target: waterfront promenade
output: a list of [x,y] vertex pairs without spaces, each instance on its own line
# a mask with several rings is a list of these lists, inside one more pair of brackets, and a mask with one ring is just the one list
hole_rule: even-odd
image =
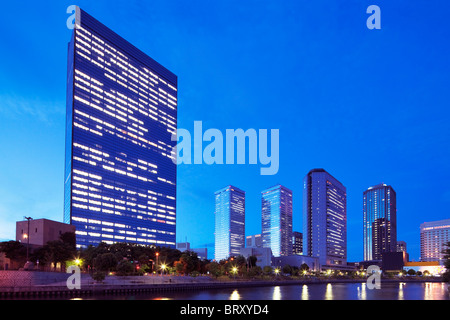
[[[320,283],[362,283],[367,281],[363,278],[359,279],[313,278],[292,279],[277,277],[269,280],[229,279],[217,280],[208,276],[199,276],[195,277],[187,276],[157,275],[131,276],[107,276],[101,283],[92,279],[89,274],[82,273],[80,289],[69,289],[66,282],[70,275],[69,273],[29,271],[0,271],[0,298],[17,297],[31,298],[36,297],[69,296],[96,295],[105,295],[131,293],[159,292],[234,288],[291,285],[296,285]],[[387,282],[441,282],[440,278],[407,278],[382,279],[382,283]]]

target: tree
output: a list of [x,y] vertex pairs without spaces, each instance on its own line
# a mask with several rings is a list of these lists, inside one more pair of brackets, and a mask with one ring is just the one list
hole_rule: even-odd
[[222,275],[224,271],[223,268],[221,264],[214,261],[206,265],[206,270],[216,278]]
[[273,268],[270,266],[264,266],[263,271],[263,272],[265,275],[269,275],[273,273]]
[[249,256],[247,260],[248,262],[249,267],[252,268],[256,266],[257,261],[257,257],[253,255],[251,256]]
[[260,276],[263,272],[262,268],[259,266],[255,266],[251,268],[248,273],[248,276],[252,277],[256,276]]
[[97,271],[104,271],[108,272],[116,268],[117,264],[117,260],[116,256],[112,253],[108,252],[110,253],[104,253],[96,257],[93,262],[94,266]]
[[291,274],[292,272],[292,267],[289,265],[287,264],[283,266],[282,270],[283,274]]
[[126,260],[121,260],[117,265],[116,269],[119,276],[124,276],[133,272],[134,271],[134,267],[132,263],[130,261]]
[[4,252],[6,257],[7,258],[16,261],[21,264],[23,264],[26,260],[26,248],[23,244],[18,241],[8,241],[4,242],[0,242],[0,252]]
[[443,280],[446,282],[450,282],[450,241],[445,244],[446,247],[448,247],[441,252],[444,254],[444,265],[446,269],[446,270],[443,275]]
[[39,260],[39,263],[43,265],[49,265],[53,264],[55,268],[59,262],[63,268],[65,266],[65,262],[74,258],[76,253],[76,248],[73,241],[72,242],[70,233],[66,233],[64,237],[59,240],[48,241],[44,246],[36,250],[32,255],[32,260]]
[[416,271],[413,269],[409,269],[407,273],[408,275],[412,276],[416,274]]
[[309,268],[308,264],[304,263],[300,266],[300,270],[303,271],[309,271]]

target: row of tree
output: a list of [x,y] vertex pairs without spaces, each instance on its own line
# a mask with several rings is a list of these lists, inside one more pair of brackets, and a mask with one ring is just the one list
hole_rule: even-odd
[[5,253],[6,258],[11,259],[14,263],[23,267],[28,260],[41,267],[51,268],[55,269],[58,264],[64,268],[66,261],[71,260],[77,254],[76,245],[76,239],[74,233],[67,232],[62,234],[59,240],[49,241],[43,246],[33,250],[28,250],[27,245],[17,241],[8,241],[0,243],[0,251]]
[[[54,267],[59,264],[63,267],[72,264],[77,264],[85,271],[97,274],[101,279],[106,273],[114,272],[120,275],[150,273],[165,273],[185,275],[195,275],[208,273],[216,277],[227,275],[236,275],[252,277],[277,273],[288,274],[294,276],[303,275],[309,268],[305,263],[300,268],[287,265],[275,269],[269,266],[262,268],[256,265],[257,258],[253,256],[246,258],[242,256],[232,257],[226,260],[214,261],[199,259],[196,253],[191,251],[182,252],[168,247],[144,246],[131,243],[121,243],[107,244],[103,242],[96,246],[90,246],[86,249],[76,250],[75,233],[63,233],[59,240],[50,241],[44,246],[27,253],[26,245],[17,241],[9,241],[0,243],[0,251],[5,253],[7,258],[15,261],[20,265],[24,265],[27,259],[41,267]],[[443,276],[445,281],[450,281],[450,241],[444,251],[444,263],[446,270]]]

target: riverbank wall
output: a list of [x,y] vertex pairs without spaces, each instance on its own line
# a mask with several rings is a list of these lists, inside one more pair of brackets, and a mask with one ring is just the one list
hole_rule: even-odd
[[[196,277],[182,276],[161,276],[157,275],[145,276],[130,276],[126,277],[108,276],[101,282],[96,282],[87,274],[81,274],[80,289],[68,289],[66,282],[70,274],[65,273],[47,272],[12,271],[0,271],[0,298],[23,298],[27,299],[42,298],[53,298],[67,299],[89,295],[102,296],[126,294],[153,293],[161,292],[233,288],[314,284],[329,283],[365,283],[367,279],[337,279],[329,278],[325,279],[309,278],[299,280],[276,278],[272,280],[246,280],[240,279],[225,281],[221,281],[205,276]],[[381,283],[397,282],[443,282],[438,278],[427,278],[417,279],[407,278],[393,279],[381,279]]]

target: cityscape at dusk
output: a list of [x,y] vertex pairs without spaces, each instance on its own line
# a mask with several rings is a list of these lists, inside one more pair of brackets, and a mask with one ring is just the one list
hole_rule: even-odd
[[[275,277],[283,275],[310,277],[356,277],[367,276],[374,265],[391,277],[408,275],[441,277],[448,263],[450,238],[450,188],[446,182],[450,176],[450,113],[447,96],[450,73],[450,32],[445,15],[450,3],[417,1],[407,7],[387,1],[374,3],[355,1],[245,1],[185,1],[86,2],[8,3],[3,6],[0,23],[6,31],[0,56],[0,168],[0,243],[26,242],[26,262],[40,252],[36,245],[38,230],[43,229],[42,239],[69,241],[66,233],[74,235],[74,250],[87,250],[74,264],[90,272],[94,264],[100,271],[100,259],[87,258],[100,243],[116,255],[117,272],[122,274],[119,242],[141,254],[125,257],[136,273],[147,268],[146,274],[204,274],[217,277]],[[196,267],[187,268],[186,258],[173,251],[195,252]],[[436,277],[422,300],[444,290]],[[9,270],[15,263],[6,259],[0,255],[1,270]],[[319,293],[303,288],[299,295],[309,300]],[[266,294],[276,301],[287,292],[276,289]],[[366,299],[365,287],[357,287],[357,299]],[[330,286],[324,287],[323,298],[334,298]],[[210,287],[202,276],[197,286]],[[139,252],[132,244],[149,247]],[[58,267],[64,272],[63,260],[58,260]],[[235,290],[229,299],[241,297]],[[405,294],[400,286],[398,300]]]

